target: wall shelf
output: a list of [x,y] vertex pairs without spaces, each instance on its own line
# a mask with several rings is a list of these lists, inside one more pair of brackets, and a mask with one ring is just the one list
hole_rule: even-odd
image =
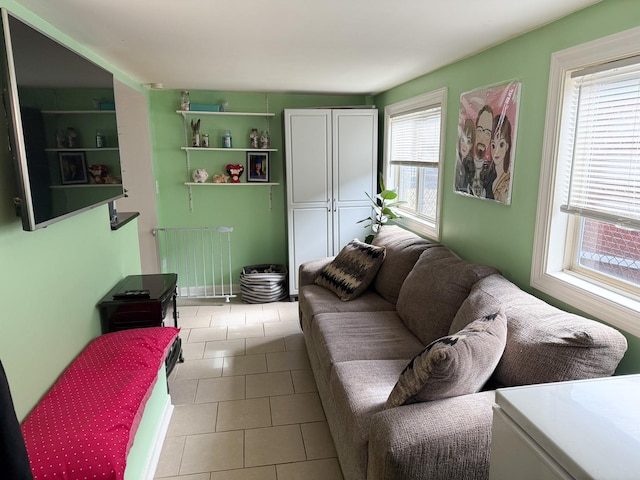
[[279,150],[268,148],[270,149],[250,148],[232,148],[210,147],[180,147],[184,151],[204,151],[227,152],[261,152],[259,151],[266,152],[276,152]]
[[99,148],[95,147],[88,148],[46,148],[45,151],[50,152],[76,152],[97,151],[117,151],[120,149],[117,147],[103,147]]
[[230,116],[251,116],[270,117],[274,117],[275,113],[245,112],[223,112],[201,111],[186,111],[178,110],[175,112],[183,116],[190,115],[207,115]]
[[256,182],[228,183],[216,183],[210,182],[206,183],[186,182],[185,181],[185,185],[190,186],[235,186],[276,186],[280,185],[279,183],[269,182]]
[[40,113],[45,114],[114,114],[117,112],[114,110],[44,110]]

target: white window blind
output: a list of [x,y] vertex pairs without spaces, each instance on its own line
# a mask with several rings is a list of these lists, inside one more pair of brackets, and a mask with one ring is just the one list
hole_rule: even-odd
[[636,57],[633,65],[617,64],[574,73],[569,84],[573,101],[570,114],[573,120],[570,134],[572,143],[569,180],[566,186],[565,202],[561,207],[561,211],[640,230],[640,62]]
[[421,110],[397,115],[390,118],[390,164],[398,166],[425,166],[430,163],[438,164],[440,156],[440,134],[441,106],[438,105]]

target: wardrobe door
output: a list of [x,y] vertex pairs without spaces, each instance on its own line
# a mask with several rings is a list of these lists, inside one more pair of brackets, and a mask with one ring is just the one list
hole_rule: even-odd
[[333,223],[334,227],[333,240],[334,254],[338,253],[347,243],[355,238],[362,240],[369,232],[359,220],[369,217],[372,213],[371,204],[366,194],[373,196],[377,193],[376,186],[377,170],[377,109],[345,109],[332,111],[333,167]]
[[332,200],[333,196],[332,181],[331,110],[318,109],[285,110],[285,148],[287,195],[289,278],[289,296],[296,296],[298,292],[298,270],[300,263],[325,257],[333,254],[333,245]]

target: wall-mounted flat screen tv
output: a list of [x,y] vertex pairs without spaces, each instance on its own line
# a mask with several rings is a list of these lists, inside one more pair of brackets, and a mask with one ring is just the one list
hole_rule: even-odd
[[16,211],[21,216],[24,230],[33,231],[97,206],[103,205],[123,196],[113,81],[114,75],[29,25],[2,8],[2,43],[0,53],[1,82],[3,106],[9,128],[9,142],[17,173]]

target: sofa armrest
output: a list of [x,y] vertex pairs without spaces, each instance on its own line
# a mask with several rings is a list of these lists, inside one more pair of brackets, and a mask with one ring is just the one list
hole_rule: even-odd
[[494,391],[488,391],[441,400],[407,405],[382,411],[372,417],[369,439],[367,480],[416,480],[420,479],[439,480],[475,480],[488,478]]
[[313,284],[315,279],[319,275],[323,268],[331,262],[336,256],[331,256],[320,259],[314,260],[301,264],[299,268],[299,275],[298,282],[299,288],[305,285]]

